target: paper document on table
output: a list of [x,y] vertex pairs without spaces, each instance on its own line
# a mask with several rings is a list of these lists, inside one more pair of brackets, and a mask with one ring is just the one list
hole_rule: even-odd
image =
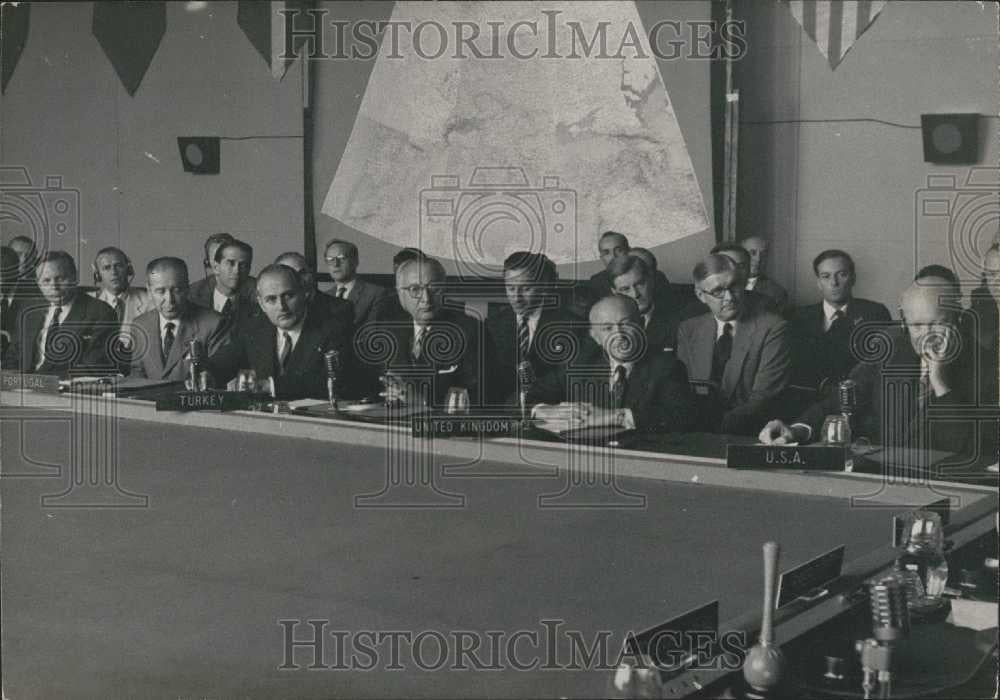
[[952,603],[952,609],[947,621],[955,626],[968,628],[980,631],[998,627],[998,604],[990,602],[955,599]]

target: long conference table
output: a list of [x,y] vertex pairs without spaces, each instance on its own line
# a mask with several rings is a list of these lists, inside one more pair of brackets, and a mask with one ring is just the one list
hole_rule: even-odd
[[[723,435],[698,438],[715,449],[712,456],[513,438],[415,438],[407,426],[267,411],[204,412],[158,411],[150,400],[24,391],[0,394],[3,690],[10,699],[53,698],[605,697],[626,633],[644,630],[717,599],[720,629],[756,634],[760,619],[762,542],[780,542],[783,571],[844,544],[844,576],[867,577],[892,566],[891,516],[946,497],[952,506],[947,536],[959,545],[996,528],[996,485],[911,481],[857,473],[725,468]],[[846,602],[832,596],[778,612],[777,636],[786,645],[836,615]],[[677,698],[722,676],[682,674],[668,690]],[[683,435],[665,441],[683,453]]]

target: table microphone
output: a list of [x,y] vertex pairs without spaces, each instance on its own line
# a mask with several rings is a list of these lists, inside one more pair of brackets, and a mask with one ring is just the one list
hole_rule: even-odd
[[865,698],[871,698],[877,684],[880,697],[885,698],[891,697],[893,680],[892,665],[893,648],[896,643],[909,635],[910,624],[906,593],[906,589],[902,582],[895,578],[888,578],[870,585],[869,592],[873,637],[857,643],[863,674],[863,689]]
[[528,414],[527,399],[528,393],[535,383],[537,379],[532,363],[527,360],[523,360],[517,366],[517,375],[519,386],[519,403],[522,421],[527,421],[529,416]]
[[327,391],[330,406],[336,411],[337,409],[337,397],[336,386],[339,373],[343,370],[341,357],[339,351],[335,350],[329,350],[324,353],[324,362],[327,378]]
[[205,360],[203,343],[198,339],[191,339],[188,344],[189,348],[188,355],[190,363],[189,371],[190,377],[191,390],[196,391],[203,387],[200,378]]

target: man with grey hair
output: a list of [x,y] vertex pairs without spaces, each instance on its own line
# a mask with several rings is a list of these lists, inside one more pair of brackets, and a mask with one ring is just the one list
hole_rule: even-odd
[[[481,405],[483,330],[482,324],[459,311],[445,306],[446,273],[440,262],[432,258],[417,258],[402,263],[396,272],[396,289],[402,313],[392,318],[380,319],[372,327],[360,329],[356,344],[362,361],[382,365],[392,380],[387,388],[390,397],[410,403],[426,402],[434,406],[442,406],[450,388],[467,390],[471,405]],[[378,336],[387,333],[392,335],[391,351],[388,357],[374,357],[374,350]]]
[[699,384],[697,390],[702,403],[703,419],[709,429],[732,434],[757,434],[763,416],[769,415],[788,384],[791,366],[790,340],[786,321],[763,304],[758,296],[746,294],[743,271],[725,254],[711,254],[694,267],[693,278],[697,299],[709,307],[709,312],[681,322],[678,329],[677,354],[687,367],[690,378]]
[[[972,418],[963,420],[953,415],[934,421],[934,410],[976,407],[977,375],[973,350],[975,344],[962,337],[961,310],[946,301],[939,288],[919,281],[910,285],[902,294],[900,306],[905,328],[887,335],[890,352],[888,357],[860,363],[848,375],[856,384],[857,408],[855,412],[853,434],[889,448],[928,447],[937,450],[968,455],[977,454],[976,425]],[[781,420],[770,420],[760,432],[759,439],[767,445],[808,442],[819,438],[819,429],[826,415],[840,413],[838,396],[835,392],[807,409],[790,426]],[[994,418],[993,433],[998,429]]]
[[190,342],[195,340],[202,344],[206,360],[206,367],[217,384],[226,381],[233,370],[231,359],[231,338],[222,315],[213,310],[199,307],[191,303],[188,298],[189,286],[187,264],[177,257],[159,257],[149,262],[146,268],[146,283],[148,295],[153,308],[137,317],[127,330],[131,336],[132,357],[131,376],[145,379],[171,381],[183,381],[188,377]]

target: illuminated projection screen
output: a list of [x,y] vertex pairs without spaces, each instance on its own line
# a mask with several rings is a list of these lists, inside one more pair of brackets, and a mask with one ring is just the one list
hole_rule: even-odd
[[[390,19],[402,30],[385,33],[347,143],[321,206],[322,214],[392,246],[416,245],[435,256],[454,261],[462,274],[496,275],[508,253],[523,249],[543,252],[560,264],[595,259],[594,234],[609,229],[627,233],[633,245],[654,247],[707,231],[709,222],[697,177],[640,15],[633,2],[543,3],[501,2],[427,3],[396,2]],[[477,52],[459,44],[459,31],[468,37],[478,30]]]

